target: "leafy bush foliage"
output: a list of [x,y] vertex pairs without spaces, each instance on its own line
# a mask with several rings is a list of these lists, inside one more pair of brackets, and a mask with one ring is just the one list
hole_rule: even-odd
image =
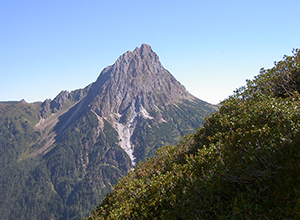
[[300,58],[300,50],[293,50],[293,56],[286,56],[271,69],[263,69],[252,81],[248,80],[246,85],[235,91],[233,95],[223,102],[218,112],[211,115],[204,124],[195,134],[184,136],[178,146],[166,146],[158,150],[154,157],[138,164],[135,169],[122,179],[118,183],[88,219],[300,219],[300,162],[300,108]]

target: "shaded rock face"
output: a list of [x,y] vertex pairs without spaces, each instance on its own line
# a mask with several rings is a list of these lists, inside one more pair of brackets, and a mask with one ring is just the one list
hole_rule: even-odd
[[[133,166],[139,161],[153,155],[157,147],[153,148],[154,143],[147,146],[149,141],[139,140],[148,132],[140,132],[141,126],[144,129],[149,128],[154,126],[154,131],[147,134],[155,137],[160,136],[160,133],[169,132],[164,135],[175,137],[191,132],[199,126],[203,120],[214,108],[208,104],[196,98],[187,92],[184,86],[179,83],[161,63],[158,56],[148,44],[142,44],[140,48],[138,47],[133,51],[128,51],[119,57],[114,64],[103,69],[96,81],[83,89],[79,89],[71,92],[65,91],[60,92],[53,100],[47,100],[42,104],[40,114],[41,120],[39,125],[56,124],[55,128],[56,136],[51,136],[48,142],[47,149],[51,147],[50,145],[54,141],[53,137],[57,139],[63,136],[64,132],[80,117],[88,112],[93,112],[101,125],[105,119],[118,134],[119,146],[124,150],[131,160]],[[172,141],[165,142],[161,136],[159,142],[172,144]],[[193,117],[194,122],[190,122]],[[186,117],[183,121],[182,117]],[[137,145],[139,150],[136,150]]]
[[133,52],[129,51],[120,56],[116,62],[103,70],[89,92],[90,100],[89,106],[102,117],[106,117],[113,112],[123,115],[128,111],[136,112],[140,112],[140,106],[148,110],[153,110],[157,104],[164,106],[179,98],[187,96],[188,94],[184,87],[162,66],[156,53],[154,53],[150,46],[146,44],[142,44],[140,48],[136,48]]
[[82,100],[87,94],[92,84],[91,84],[82,89],[79,89],[69,92],[65,90],[60,92],[54,99],[55,100],[47,99],[42,103],[40,112],[40,116],[41,118],[45,118],[51,114],[53,113],[57,113],[58,112],[64,108],[66,109],[73,105],[75,103]]
[[88,92],[85,105],[94,112],[97,116],[108,120],[118,133],[120,142],[119,145],[130,157],[134,166],[135,164],[134,149],[135,147],[131,139],[136,127],[141,120],[139,119],[154,119],[148,112],[153,111],[160,112],[162,108],[174,102],[190,96],[187,92],[184,86],[179,83],[162,65],[156,53],[152,50],[150,46],[146,44],[142,44],[140,48],[137,47],[133,52],[129,51],[121,55],[113,65],[108,67],[103,70],[96,81]]
[[0,103],[0,126],[1,130],[0,153],[0,177],[5,177],[0,184],[7,185],[0,208],[1,219],[31,219],[61,219],[79,219],[90,214],[112,188],[119,178],[127,173],[137,163],[153,156],[157,149],[165,145],[176,145],[184,134],[193,133],[204,123],[204,118],[216,110],[215,106],[209,104],[189,94],[181,84],[163,67],[158,58],[149,45],[144,44],[132,52],[128,51],[119,57],[113,65],[107,67],[102,71],[97,80],[84,88],[69,92],[65,91],[60,92],[53,100],[48,99],[41,103]]

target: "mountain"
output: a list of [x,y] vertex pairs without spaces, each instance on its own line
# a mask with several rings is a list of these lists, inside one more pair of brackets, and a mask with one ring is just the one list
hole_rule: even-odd
[[1,197],[0,213],[1,219],[79,219],[84,216],[88,216],[96,206],[112,188],[117,183],[117,179],[125,175],[139,163],[153,156],[158,149],[165,145],[176,145],[182,136],[195,131],[204,122],[204,118],[217,110],[216,106],[211,105],[189,94],[183,86],[161,64],[157,55],[149,45],[142,44],[140,48],[127,52],[120,56],[114,64],[103,69],[96,81],[82,89],[69,92],[64,90],[52,100],[48,99],[43,102],[29,103],[23,102],[0,102],[0,193]]
[[262,69],[259,75],[252,80],[248,80],[246,85],[236,90],[232,96],[222,102],[219,111],[206,118],[204,125],[195,133],[186,137],[176,146],[165,146],[159,149],[155,156],[144,162],[139,163],[134,170],[120,180],[88,219],[92,220],[123,219],[285,219],[300,219],[300,177],[299,173],[300,165],[300,50],[293,50],[294,56],[286,56],[271,69]]

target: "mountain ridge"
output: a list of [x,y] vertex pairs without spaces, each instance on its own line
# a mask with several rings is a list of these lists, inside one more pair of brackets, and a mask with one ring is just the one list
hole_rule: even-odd
[[[191,101],[197,100],[197,98],[188,93],[183,85],[180,84],[161,64],[158,56],[152,49],[150,45],[142,44],[140,48],[136,47],[134,51],[127,51],[118,58],[114,64],[103,69],[95,82],[82,89],[69,92],[63,91],[58,94],[53,101],[45,100],[42,105],[41,116],[51,113],[56,113],[63,109],[64,106],[71,107],[69,111],[73,109],[73,112],[69,118],[62,127],[55,129],[57,139],[70,125],[72,118],[76,118],[76,113],[81,114],[82,112],[91,110],[99,120],[99,124],[104,119],[109,121],[118,133],[120,142],[119,144],[131,158],[133,165],[135,164],[135,157],[133,154],[134,149],[130,140],[136,125],[135,122],[138,117],[143,117],[146,119],[155,119],[147,112],[150,111],[158,118],[160,122],[167,122],[160,114],[161,110],[156,106],[161,106],[165,107],[170,104],[180,102],[184,99]],[[50,147],[55,141],[52,135],[44,148]]]
[[153,156],[158,149],[165,145],[174,145],[178,143],[182,135],[195,132],[197,128],[203,124],[205,117],[216,111],[216,107],[193,96],[187,92],[184,86],[180,84],[160,62],[158,56],[149,45],[143,44],[132,51],[127,51],[118,58],[114,64],[103,69],[96,81],[83,88],[69,92],[63,90],[52,100],[47,98],[44,102],[28,103],[22,102],[0,103],[0,181],[0,195],[3,199],[0,206],[0,215],[5,219],[33,219],[79,219],[83,216],[87,216],[112,188],[119,178],[123,176],[137,164]]
[[[142,44],[140,48],[137,47],[133,52],[129,51],[120,56],[114,64],[104,69],[101,73],[93,86],[92,91],[101,89],[105,91],[104,94],[109,94],[111,91],[113,97],[117,98],[116,102],[118,106],[110,106],[110,109],[101,110],[94,105],[91,107],[101,115],[106,116],[108,112],[117,112],[121,114],[128,106],[130,97],[141,96],[141,104],[146,108],[153,109],[155,101],[158,101],[154,93],[172,92],[163,99],[165,105],[176,97],[172,97],[174,92],[181,95],[187,95],[185,88],[162,66],[156,53],[154,53],[151,47],[146,44]],[[108,80],[111,80],[111,87],[107,89],[104,85]],[[97,99],[100,95],[103,91],[97,91]],[[168,91],[164,91],[167,90],[162,86],[169,87]],[[128,82],[125,85],[124,82]],[[122,98],[124,100],[118,100]],[[161,91],[154,91],[159,90]]]

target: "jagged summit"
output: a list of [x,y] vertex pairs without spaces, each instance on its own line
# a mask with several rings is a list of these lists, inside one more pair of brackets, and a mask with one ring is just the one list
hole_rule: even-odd
[[106,116],[112,112],[122,114],[131,106],[142,106],[147,109],[153,109],[157,105],[166,105],[171,102],[182,97],[188,96],[186,89],[164,68],[160,62],[157,54],[152,50],[150,46],[146,44],[142,44],[140,48],[137,47],[133,52],[129,51],[120,56],[114,64],[104,69],[93,86],[90,92],[93,96],[91,102],[92,109],[102,116]]
[[[118,58],[114,64],[103,69],[96,81],[83,89],[79,89],[71,92],[63,91],[56,96],[54,100],[45,100],[40,111],[40,121],[36,127],[37,129],[41,129],[50,124],[55,125],[55,132],[47,134],[47,141],[44,147],[32,154],[34,156],[49,150],[56,139],[62,137],[69,127],[81,117],[89,112],[95,114],[99,122],[99,129],[103,129],[104,121],[108,122],[118,134],[119,145],[129,156],[133,165],[147,155],[152,156],[154,152],[150,147],[145,147],[149,144],[142,144],[139,132],[146,128],[141,129],[146,123],[149,128],[155,125],[157,130],[170,126],[167,130],[169,131],[173,130],[173,134],[178,133],[177,135],[184,134],[199,126],[200,120],[196,118],[191,119],[195,121],[191,123],[187,115],[192,114],[191,117],[195,117],[195,112],[202,112],[198,117],[202,120],[209,112],[214,111],[212,107],[188,93],[183,85],[181,85],[161,63],[158,56],[148,44],[142,44],[141,47],[137,47],[132,51],[127,51]],[[182,126],[182,119],[175,121],[179,117],[184,117],[187,124]],[[98,131],[96,136],[100,134]],[[167,136],[171,134],[164,134]]]
[[18,219],[20,215],[25,219],[46,219],[50,216],[54,219],[79,219],[83,216],[87,216],[113,187],[119,177],[123,176],[139,162],[151,157],[155,154],[156,150],[164,145],[175,145],[179,142],[182,135],[195,132],[197,128],[204,123],[204,118],[215,111],[215,107],[189,94],[181,84],[164,68],[155,52],[145,43],[131,51],[127,51],[118,58],[114,64],[103,69],[97,80],[84,88],[71,91],[61,91],[53,100],[48,99],[41,103],[22,103],[18,102],[0,103],[0,164],[3,168],[0,173],[0,177],[5,177],[0,184],[5,188],[0,209],[1,219]]
[[[110,122],[118,133],[121,147],[129,156],[135,165],[134,146],[132,142],[132,136],[141,120],[148,119],[154,119],[154,115],[158,115],[157,119],[161,121],[165,121],[162,116],[161,112],[164,107],[183,98],[191,97],[186,90],[184,86],[179,83],[162,65],[157,54],[152,49],[148,44],[142,44],[140,48],[137,47],[133,52],[128,51],[119,57],[113,65],[109,66],[102,71],[97,80],[92,86],[88,93],[86,100],[89,107],[99,118],[104,118]],[[156,112],[153,116],[150,112]]]

